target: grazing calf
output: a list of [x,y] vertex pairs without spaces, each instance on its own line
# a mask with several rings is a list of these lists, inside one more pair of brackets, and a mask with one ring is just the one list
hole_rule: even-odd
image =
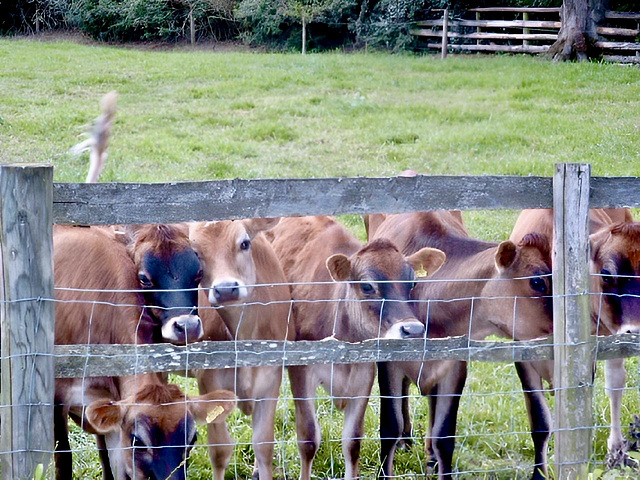
[[[273,227],[279,219],[248,219],[240,221],[224,221],[192,224],[189,229],[192,243],[202,261],[203,270],[202,285],[207,291],[201,294],[201,311],[207,340],[294,340],[294,327],[289,325],[291,294],[281,267],[271,245],[261,233]],[[239,398],[238,406],[246,415],[252,415],[252,439],[255,456],[254,478],[269,480],[273,477],[274,420],[282,376],[283,367],[243,367],[232,369],[203,370],[196,373],[201,394],[221,388],[233,390]],[[233,442],[224,423],[208,426],[208,441],[215,479],[222,480],[233,450]]]
[[[293,282],[292,291],[296,340],[319,340],[332,337],[345,341],[356,342],[377,337],[396,338],[421,337],[424,333],[424,326],[418,321],[407,302],[415,279],[414,270],[421,271],[422,275],[433,274],[444,261],[443,252],[430,248],[422,249],[407,257],[403,256],[388,240],[378,240],[364,246],[333,219],[326,217],[285,218],[270,233],[274,247],[289,282]],[[321,384],[333,398],[337,408],[345,411],[342,439],[342,447],[345,460],[345,479],[351,479],[359,477],[359,458],[364,416],[375,374],[375,366],[372,362],[360,364],[295,366],[289,368],[291,386],[296,408],[296,422],[301,465],[301,480],[309,480],[311,473],[312,462],[321,441],[314,403],[317,387]]]
[[[478,340],[493,335],[520,340],[546,336],[552,332],[552,305],[550,296],[550,254],[548,242],[542,235],[527,235],[518,244],[508,241],[498,244],[470,238],[458,212],[437,211],[385,216],[381,219],[378,215],[369,216],[369,225],[375,221],[378,225],[373,237],[392,239],[403,254],[408,255],[425,246],[437,247],[446,253],[447,261],[432,279],[441,281],[418,284],[411,294],[417,302],[418,318],[426,324],[427,334],[431,338],[467,335]],[[379,363],[379,381],[381,397],[381,418],[380,422],[382,477],[393,477],[393,460],[398,439],[410,431],[407,406],[402,403],[403,384],[407,378],[416,384],[423,395],[430,395],[430,439],[427,443],[428,454],[435,455],[440,477],[451,474],[457,413],[460,398],[466,379],[467,369],[466,362],[427,361],[423,362]],[[441,374],[440,378],[424,374],[431,371]]]
[[[184,479],[184,461],[195,439],[195,422],[223,421],[235,405],[235,398],[230,391],[219,391],[193,398],[186,397],[177,386],[164,384],[156,373],[134,376],[57,379],[55,389],[54,426],[56,447],[56,472],[59,479],[72,479],[72,458],[68,437],[68,415],[89,433],[96,434],[103,471],[103,478],[122,480],[134,478],[167,479]],[[138,274],[124,246],[105,228],[54,227],[54,274],[57,291],[55,344],[134,344],[151,342],[155,325],[141,307],[141,298],[135,291],[138,287]]]
[[[592,209],[589,216],[590,230],[591,313],[593,333],[600,335],[610,335],[620,333],[640,332],[640,232],[640,223],[634,223],[629,209]],[[611,428],[608,440],[608,447],[611,452],[624,446],[620,422],[622,395],[626,378],[624,359],[612,359],[605,362],[605,383],[611,409]],[[516,240],[530,232],[544,231],[551,240],[553,233],[553,210],[523,210],[516,223],[511,238]],[[530,374],[537,384],[542,384],[540,377],[552,382],[553,362],[538,362]]]

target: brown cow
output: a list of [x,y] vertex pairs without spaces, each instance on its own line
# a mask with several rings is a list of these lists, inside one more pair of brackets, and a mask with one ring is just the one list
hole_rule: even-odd
[[[68,415],[90,433],[96,434],[103,466],[103,477],[121,480],[132,478],[183,479],[185,459],[195,440],[195,422],[222,421],[234,407],[235,399],[230,391],[218,391],[195,398],[187,398],[177,386],[164,384],[156,374],[145,374],[136,376],[56,379],[54,423],[56,446],[56,469],[58,478],[72,478],[72,460],[68,437]],[[145,315],[137,289],[139,281],[137,271],[125,248],[107,228],[54,227],[54,274],[57,291],[55,344],[134,344],[149,341],[153,333],[153,322]]]
[[[421,271],[424,276],[436,272],[444,260],[444,256],[440,250],[427,248],[405,257],[388,241],[378,240],[364,246],[343,227],[331,218],[325,217],[284,218],[270,233],[275,250],[279,257],[288,281],[293,283],[292,292],[296,340],[319,340],[332,337],[344,341],[355,342],[377,337],[396,338],[419,337],[424,334],[424,327],[416,319],[407,302],[415,279],[414,270]],[[337,408],[345,411],[342,439],[342,447],[346,465],[345,479],[359,477],[359,456],[365,411],[375,375],[375,366],[371,363],[359,364],[298,366],[289,368],[291,386],[296,408],[296,422],[301,465],[301,480],[309,480],[311,473],[312,462],[321,441],[314,403],[317,387],[321,384],[333,398]]]
[[[438,282],[421,283],[413,290],[412,297],[417,301],[418,318],[425,321],[428,337],[440,337],[470,335],[472,339],[482,339],[491,334],[520,340],[546,336],[552,331],[552,308],[550,294],[550,254],[548,242],[542,235],[528,235],[518,244],[508,241],[498,244],[470,238],[458,212],[437,211],[385,216],[384,221],[369,217],[379,224],[373,237],[391,239],[405,255],[427,246],[441,249],[447,256],[446,262],[432,278]],[[431,434],[427,446],[436,456],[440,477],[451,473],[457,410],[466,378],[466,362],[434,362],[416,362],[388,363],[379,364],[378,378],[381,396],[381,418],[380,422],[382,477],[393,476],[393,460],[398,438],[408,431],[408,408],[402,406],[403,383],[407,377],[418,386],[422,394],[431,394]],[[444,375],[439,379],[428,371]]]
[[[202,286],[207,290],[199,296],[206,340],[294,340],[294,328],[289,326],[291,294],[281,267],[271,245],[261,233],[273,227],[279,219],[250,219],[239,221],[225,221],[190,224],[190,238],[202,261],[203,271]],[[273,474],[274,420],[282,376],[282,367],[243,367],[234,369],[204,370],[196,372],[201,394],[223,387],[235,391],[240,400],[238,406],[246,415],[252,415],[253,443],[255,458],[254,479],[270,480]],[[222,480],[233,450],[233,442],[224,423],[208,425],[208,438],[211,459],[214,469],[214,478]]]
[[[591,259],[590,263],[591,279],[591,315],[593,326],[593,333],[600,335],[610,335],[618,333],[640,332],[640,326],[640,271],[640,223],[634,223],[630,211],[626,209],[591,209],[589,218]],[[620,422],[622,396],[626,378],[624,359],[613,359],[605,361],[605,388],[610,399],[611,413],[611,428],[608,440],[608,447],[610,451],[621,448],[623,444]],[[551,240],[553,233],[553,210],[523,210],[516,223],[511,238],[515,240],[530,232],[545,231]],[[540,377],[552,381],[553,362],[538,362],[529,367],[530,375],[538,385],[542,384]]]

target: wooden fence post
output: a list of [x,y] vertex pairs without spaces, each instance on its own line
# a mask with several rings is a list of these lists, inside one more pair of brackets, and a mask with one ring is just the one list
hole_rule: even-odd
[[448,9],[444,9],[443,17],[442,22],[442,36],[441,57],[442,59],[446,58],[447,54],[448,46]]
[[53,430],[54,364],[52,356],[54,343],[54,303],[43,299],[53,299],[52,219],[53,185],[53,167],[49,165],[0,165],[0,252],[2,281],[0,285],[1,369],[0,413],[1,431],[0,440],[1,478],[6,479],[32,479],[37,464],[43,464],[45,471],[49,468],[54,445]]
[[556,164],[553,185],[555,234],[553,252],[554,371],[555,407],[555,449],[556,479],[587,479],[588,465],[590,455],[593,423],[592,412],[592,382],[594,355],[594,346],[590,341],[591,328],[589,291],[589,248],[588,225],[590,182],[590,166],[583,164]]

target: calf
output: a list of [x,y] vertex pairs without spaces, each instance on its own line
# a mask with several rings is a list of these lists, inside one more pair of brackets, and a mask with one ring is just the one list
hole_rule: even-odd
[[[164,384],[156,373],[135,376],[56,379],[55,391],[54,424],[56,450],[56,470],[58,478],[72,478],[72,459],[68,436],[68,415],[89,433],[96,434],[103,470],[103,478],[123,480],[132,478],[169,479],[183,479],[185,459],[195,440],[195,422],[223,422],[235,405],[233,393],[226,391],[216,391],[199,397],[187,398],[177,386]],[[54,227],[54,274],[57,291],[55,344],[135,344],[149,341],[153,334],[154,323],[144,312],[138,292],[138,273],[125,248],[106,228]]]
[[200,340],[204,334],[202,323],[198,313],[198,287],[202,274],[199,258],[191,246],[186,225],[149,224],[125,227],[124,233],[116,230],[118,238],[126,244],[130,255],[136,267],[139,286],[143,291],[144,300],[151,316],[159,327],[153,340],[155,342],[165,341],[178,344],[183,344]]
[[[552,305],[550,295],[550,254],[548,242],[542,235],[527,235],[518,243],[507,241],[498,244],[470,238],[458,212],[437,211],[385,216],[381,218],[377,215],[369,216],[369,224],[379,224],[372,237],[392,239],[403,254],[408,255],[425,246],[437,247],[446,253],[447,260],[430,282],[418,284],[411,294],[417,302],[418,318],[425,323],[428,336],[432,338],[466,335],[477,340],[493,335],[520,340],[546,336],[552,332]],[[457,411],[467,372],[466,362],[430,362],[379,363],[379,380],[381,399],[381,418],[380,422],[382,477],[393,476],[393,460],[397,444],[404,431],[409,432],[408,408],[402,402],[403,384],[407,378],[416,384],[423,395],[430,395],[430,438],[427,442],[428,452],[436,458],[440,477],[451,474]]]
[[[591,209],[589,216],[590,229],[591,313],[593,333],[600,335],[636,332],[640,331],[640,229],[640,223],[633,223],[629,209]],[[608,447],[610,451],[621,448],[623,444],[620,422],[622,395],[626,377],[623,359],[612,359],[605,362],[605,384],[611,407],[611,428],[608,440]],[[510,238],[517,240],[529,232],[545,231],[551,240],[553,233],[553,210],[525,210],[520,214]],[[541,385],[541,377],[552,382],[553,362],[539,362],[534,364],[530,374],[536,383]],[[546,431],[547,437],[551,433]]]
[[[240,221],[226,221],[192,224],[189,229],[192,243],[202,261],[203,269],[202,285],[206,291],[201,293],[200,303],[205,332],[204,338],[208,340],[272,340],[281,341],[294,339],[294,327],[289,325],[291,294],[281,267],[271,245],[261,233],[273,227],[279,219],[249,219]],[[253,443],[255,458],[254,479],[271,480],[272,474],[275,411],[282,377],[282,367],[243,367],[232,369],[206,370],[196,373],[201,394],[220,388],[233,389],[239,398],[239,407],[246,415],[252,415]],[[224,423],[208,425],[208,434],[210,455],[214,470],[214,478],[222,480],[233,450],[233,442]]]
[[[416,318],[407,302],[415,280],[414,270],[419,270],[425,276],[438,270],[444,259],[443,252],[430,248],[421,249],[406,258],[387,240],[377,240],[364,246],[343,227],[328,217],[285,218],[270,232],[274,248],[281,262],[288,281],[293,283],[292,292],[296,340],[319,340],[332,337],[344,341],[355,342],[378,337],[395,338],[422,337],[425,328]],[[317,388],[321,384],[334,399],[337,408],[345,411],[342,446],[345,462],[345,479],[359,477],[359,458],[364,416],[375,374],[375,366],[371,362],[361,364],[296,366],[289,368],[291,386],[296,408],[296,423],[301,464],[301,480],[310,479],[312,462],[320,443],[320,428],[315,414],[314,401]]]

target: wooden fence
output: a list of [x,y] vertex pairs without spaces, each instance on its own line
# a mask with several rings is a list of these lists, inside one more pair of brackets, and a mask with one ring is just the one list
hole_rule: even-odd
[[[364,178],[240,180],[154,184],[53,184],[51,165],[0,165],[0,255],[2,263],[1,344],[0,453],[3,478],[31,478],[37,463],[48,464],[53,448],[53,404],[54,378],[128,374],[144,372],[259,365],[293,365],[334,362],[344,363],[431,358],[504,362],[554,358],[556,398],[555,457],[557,478],[585,478],[593,425],[591,416],[582,414],[591,410],[591,367],[593,360],[640,355],[640,336],[631,334],[602,338],[591,337],[588,295],[588,248],[587,225],[589,207],[640,207],[640,178],[591,178],[589,165],[558,164],[553,178],[494,176],[420,176],[412,178]],[[465,337],[435,340],[371,341],[354,344],[333,340],[317,342],[277,342],[269,341],[203,342],[184,347],[168,345],[53,345],[54,318],[52,268],[52,223],[72,224],[159,223],[253,217],[380,212],[393,213],[439,209],[513,209],[552,207],[556,210],[553,283],[554,305],[554,337],[530,342],[474,342]]]
[[[427,48],[440,50],[444,58],[448,50],[474,52],[501,52],[534,54],[545,53],[557,38],[561,27],[560,8],[526,7],[485,7],[469,9],[462,17],[475,16],[475,18],[450,18],[450,10],[444,10],[441,18],[415,22],[415,27],[410,30],[410,34],[427,39]],[[599,38],[595,45],[603,51],[604,60],[628,63],[640,63],[640,44],[636,41],[640,33],[640,13],[607,11],[601,25],[596,28]]]

